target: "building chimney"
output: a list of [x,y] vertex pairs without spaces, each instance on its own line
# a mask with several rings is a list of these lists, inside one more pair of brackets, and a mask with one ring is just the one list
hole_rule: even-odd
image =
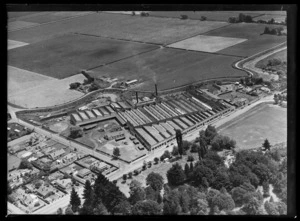
[[136,90],[136,105],[138,102],[138,92]]
[[156,98],[158,96],[157,89],[157,84],[155,84],[155,92]]

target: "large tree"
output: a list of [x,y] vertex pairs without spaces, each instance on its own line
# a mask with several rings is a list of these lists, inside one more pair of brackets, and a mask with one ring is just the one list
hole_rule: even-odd
[[86,180],[84,188],[83,197],[84,201],[85,199],[84,204],[87,205],[91,205],[93,201],[93,190],[91,184],[89,180]]
[[151,186],[155,191],[160,191],[162,188],[164,183],[164,179],[161,175],[157,173],[152,172],[149,174],[148,175],[146,179],[146,184]]
[[130,203],[126,200],[125,200],[121,202],[115,207],[114,214],[126,215],[130,215],[131,213],[131,207]]
[[173,190],[164,195],[163,202],[163,214],[166,215],[175,215],[181,212],[181,207],[179,201],[180,196],[178,191],[177,190]]
[[229,194],[220,193],[218,194],[212,198],[211,205],[212,207],[216,206],[221,210],[232,210],[235,206],[234,202],[232,198]]
[[213,172],[207,167],[203,165],[197,165],[194,169],[193,173],[191,178],[195,184],[196,185],[198,186],[201,185],[204,177],[207,179],[208,183],[212,183],[213,177]]
[[133,205],[139,201],[145,200],[146,196],[146,194],[144,189],[141,185],[141,183],[135,180],[132,180],[130,184],[130,195],[129,200],[132,205]]
[[108,212],[113,213],[114,211],[114,207],[120,203],[121,201],[126,200],[126,199],[125,195],[121,192],[117,186],[108,180],[105,176],[100,173],[99,173],[96,180],[95,179],[94,187],[95,197],[95,201],[94,199],[95,204],[102,202],[105,207],[107,208]]
[[120,149],[117,147],[116,146],[113,150],[113,154],[114,158],[116,158],[117,159],[120,155]]
[[185,175],[183,170],[181,166],[177,163],[174,163],[171,168],[167,171],[167,175],[168,183],[172,185],[178,185],[184,182],[185,178]]
[[144,201],[139,201],[133,206],[132,210],[132,214],[135,215],[157,215],[161,214],[161,208],[157,202],[150,200],[142,200]]
[[73,139],[75,139],[82,136],[83,134],[83,132],[81,128],[77,126],[74,126],[70,128],[70,132],[69,137]]
[[183,147],[182,134],[180,130],[176,130],[176,138],[178,149],[178,151],[181,157],[183,154]]
[[268,140],[269,139],[265,139],[264,143],[263,144],[264,149],[266,150],[270,150],[271,145],[270,144]]
[[72,207],[72,210],[76,212],[77,212],[81,204],[81,201],[77,193],[74,188],[73,186],[71,193],[70,199],[70,203]]

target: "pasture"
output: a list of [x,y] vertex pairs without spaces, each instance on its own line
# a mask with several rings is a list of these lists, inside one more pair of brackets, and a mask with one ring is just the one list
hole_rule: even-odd
[[[78,82],[82,83],[85,78],[82,74],[78,74],[80,75],[76,75],[60,80],[55,79],[53,80],[47,80],[40,83],[36,83],[36,85],[26,89],[26,85],[20,84],[23,89],[18,92],[8,96],[8,101],[14,104],[16,104],[27,108],[44,107],[52,106],[62,104],[76,99],[83,96],[84,94],[80,92],[73,90],[69,90],[69,84],[74,82]],[[30,86],[31,84],[29,81],[28,83]]]
[[159,17],[177,18],[179,19],[181,15],[187,15],[189,19],[200,20],[201,16],[205,16],[209,21],[228,21],[229,17],[236,17],[240,14],[238,13],[243,13],[255,17],[260,15],[264,13],[259,12],[251,11],[253,12],[233,11],[184,11],[150,11],[148,16]]
[[12,96],[15,94],[24,93],[24,91],[29,90],[27,89],[33,88],[46,82],[52,81],[56,79],[46,76],[45,76],[32,72],[9,66],[8,67],[8,74],[7,72],[8,80],[7,84],[8,86],[8,97]]
[[125,42],[116,40],[99,38],[98,37],[70,34],[29,45],[20,49],[16,48],[8,51],[8,64],[26,70],[61,79],[80,73],[81,70],[87,69],[130,56],[158,48],[158,46],[129,42]]
[[221,77],[229,77],[246,76],[245,72],[232,68],[231,64],[235,62],[239,59],[231,56],[226,56],[210,54],[198,52],[189,51],[167,48],[156,50],[111,64],[94,69],[92,75],[93,77],[102,76],[108,76],[114,78],[116,77],[120,80],[140,79],[140,80],[145,81],[140,87],[141,90],[149,91],[154,89],[154,82],[158,82],[158,89],[162,90],[179,86],[190,83],[194,83],[197,81]]
[[8,31],[12,31],[18,29],[26,28],[38,25],[38,23],[29,22],[23,21],[11,21],[13,22],[8,22],[8,23],[7,27]]
[[56,12],[49,12],[46,14],[35,14],[29,17],[22,17],[18,19],[24,21],[28,22],[32,22],[36,23],[41,24],[49,22],[57,21],[63,19],[86,15],[91,13],[95,13],[97,12],[83,11],[60,11]]
[[103,13],[95,13],[70,19],[31,28],[10,32],[8,35],[9,39],[31,43],[37,42],[52,38],[55,36],[75,32],[84,34],[100,36],[109,38],[122,39],[133,41],[150,42],[150,43],[163,44],[172,43],[194,35],[204,33],[229,24],[225,22],[219,22],[207,21],[203,22],[195,20],[184,20],[168,18],[134,16],[121,14]]
[[7,47],[8,47],[7,50],[9,50],[15,48],[24,46],[28,45],[28,43],[16,41],[10,40],[8,38]]
[[[281,36],[265,34],[262,34],[266,26],[271,28],[280,27],[280,25],[273,25],[250,23],[240,23],[236,24],[232,24],[228,26],[221,28],[217,30],[212,30],[204,35],[210,36],[231,37],[236,38],[249,39],[246,41],[228,48],[222,49],[219,53],[238,56],[242,56],[247,57],[260,52],[268,49],[286,41],[288,37],[284,36]],[[284,27],[286,26],[281,26]]]
[[261,147],[261,146],[265,139],[268,139],[271,145],[278,143],[287,141],[287,109],[271,104],[267,104],[263,103],[255,107],[249,111],[226,123],[218,128],[217,129],[220,134],[226,135],[236,140],[239,149],[245,149]]
[[203,35],[199,35],[173,44],[168,45],[168,47],[183,49],[198,51],[209,52],[217,52],[224,49],[243,42],[248,40],[247,39],[233,38],[225,37],[209,36]]
[[274,59],[278,59],[282,61],[283,62],[287,62],[287,49],[280,51],[265,58],[261,60],[255,64],[255,67],[259,68],[264,67],[266,66],[269,60]]
[[286,18],[286,16],[280,15],[270,14],[266,14],[264,15],[253,18],[255,19],[252,20],[256,21],[260,20],[267,21],[271,20],[272,18],[277,22],[284,22]]

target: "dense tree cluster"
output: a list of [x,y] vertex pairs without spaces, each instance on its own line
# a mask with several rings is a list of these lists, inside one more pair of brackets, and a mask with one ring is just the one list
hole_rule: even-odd
[[242,22],[249,23],[253,22],[251,15],[246,15],[242,13],[240,13],[238,17],[230,17],[228,20],[229,23],[238,23]]
[[282,31],[284,30],[283,27],[274,27],[276,28],[265,27],[263,34],[264,32],[264,34],[277,35],[279,36],[282,35]]

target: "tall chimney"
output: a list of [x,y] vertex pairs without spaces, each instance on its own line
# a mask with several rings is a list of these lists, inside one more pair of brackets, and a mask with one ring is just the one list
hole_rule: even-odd
[[138,92],[136,90],[136,103],[138,103]]
[[156,98],[158,95],[157,88],[157,84],[155,84],[155,90]]

